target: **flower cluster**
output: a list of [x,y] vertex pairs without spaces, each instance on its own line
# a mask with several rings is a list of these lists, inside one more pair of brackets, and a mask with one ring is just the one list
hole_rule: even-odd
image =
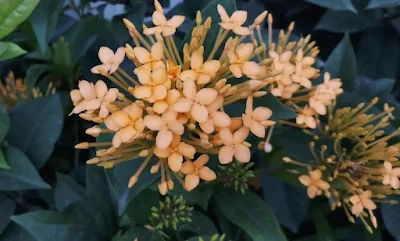
[[354,223],[354,216],[359,217],[369,231],[373,232],[365,217],[369,217],[372,226],[377,228],[377,221],[373,212],[377,207],[376,203],[397,203],[393,200],[387,200],[388,195],[399,194],[400,182],[400,163],[397,156],[400,152],[400,143],[394,138],[400,133],[400,129],[392,130],[389,122],[393,108],[385,104],[381,113],[377,114],[370,113],[379,100],[375,97],[367,107],[363,102],[355,108],[349,107],[333,110],[334,105],[328,106],[328,120],[326,126],[321,126],[321,122],[317,122],[318,133],[312,133],[316,139],[329,139],[332,146],[325,144],[319,147],[319,153],[317,153],[317,145],[314,141],[310,143],[310,148],[314,158],[312,164],[297,162],[285,156],[284,161],[301,167],[305,167],[306,173],[300,176],[299,180],[307,189],[308,196],[312,198],[324,194],[331,199],[331,208],[343,207],[350,221]]
[[0,81],[0,99],[2,103],[6,109],[10,109],[16,105],[20,101],[28,100],[50,95],[55,93],[56,89],[52,82],[50,82],[45,93],[44,93],[37,87],[33,87],[32,89],[28,89],[27,85],[25,84],[23,79],[19,78],[15,79],[13,72],[9,72],[5,79],[4,84]]

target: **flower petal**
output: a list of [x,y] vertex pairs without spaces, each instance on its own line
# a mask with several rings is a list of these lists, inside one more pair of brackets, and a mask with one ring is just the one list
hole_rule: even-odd
[[97,81],[95,85],[95,89],[97,97],[98,98],[103,98],[106,94],[108,91],[107,85],[106,85],[104,81],[100,80],[98,81]]
[[191,191],[192,190],[198,186],[200,180],[199,176],[192,174],[188,175],[186,175],[185,180],[185,188],[187,191]]
[[299,181],[305,186],[309,186],[312,182],[311,178],[307,175],[302,175],[299,177]]
[[263,121],[268,119],[272,116],[272,112],[269,108],[265,107],[258,107],[254,109],[252,116],[258,121]]
[[225,9],[222,5],[218,4],[217,6],[217,10],[219,14],[222,21],[225,22],[230,22],[230,18]]
[[141,47],[135,47],[133,49],[135,56],[139,62],[143,64],[151,62],[150,61],[150,56],[151,56],[149,52],[145,48]]
[[212,78],[214,78],[215,75],[220,68],[221,64],[220,61],[216,60],[208,60],[210,61],[206,61],[203,65],[203,73],[208,75]]
[[196,152],[196,149],[192,146],[183,142],[180,142],[178,148],[178,152],[184,156],[190,159],[192,159]]
[[193,53],[191,56],[190,63],[190,65],[193,70],[200,71],[203,65],[203,52],[202,48],[200,48],[194,52]]
[[170,169],[174,172],[178,172],[181,168],[182,167],[183,157],[179,153],[173,152],[168,158],[168,165]]
[[234,150],[231,146],[223,146],[219,151],[218,157],[221,164],[227,164],[232,162],[235,151]]
[[218,93],[215,89],[209,88],[201,88],[197,93],[195,97],[195,100],[203,105],[207,105],[213,103],[216,99],[218,95]]
[[165,25],[167,22],[167,20],[163,13],[162,13],[158,11],[154,11],[152,15],[152,18],[154,25]]
[[166,129],[163,129],[159,131],[156,137],[156,144],[160,149],[164,149],[168,148],[172,141],[173,137],[173,133],[170,131]]
[[235,153],[234,155],[237,160],[242,163],[246,163],[250,161],[251,154],[250,149],[242,144],[238,144],[240,145],[236,145],[235,149]]
[[153,60],[153,61],[157,61],[162,59],[164,55],[163,51],[163,47],[162,43],[158,42],[154,44],[153,45],[151,49],[151,56]]
[[247,12],[245,11],[236,11],[232,14],[231,18],[230,18],[233,23],[237,25],[242,25],[246,22],[247,18]]
[[114,53],[110,48],[103,46],[99,49],[98,56],[100,60],[103,64],[109,64],[113,62],[114,62]]
[[193,173],[195,169],[194,170],[195,166],[192,161],[188,160],[186,160],[182,165],[181,170],[180,168],[180,172],[185,173],[183,174],[188,174]]
[[175,28],[177,28],[184,22],[185,18],[185,17],[180,15],[176,15],[171,18],[171,19],[167,21],[167,26]]
[[198,75],[198,73],[196,71],[192,70],[187,70],[183,71],[179,76],[179,79],[185,82],[187,80],[191,80],[195,81],[197,79]]
[[233,141],[236,145],[237,144],[241,143],[245,141],[249,134],[249,128],[248,128],[244,126],[242,127],[235,132],[233,136]]
[[251,43],[246,43],[244,44],[240,44],[237,48],[235,52],[239,56],[240,60],[247,60],[252,54],[254,50],[254,45]]
[[154,131],[158,131],[164,128],[165,126],[165,124],[161,117],[157,115],[146,115],[144,118],[144,122],[147,128]]
[[183,113],[190,111],[192,107],[193,101],[190,99],[184,98],[180,98],[174,105],[174,110],[178,112]]
[[208,167],[204,167],[199,170],[199,175],[202,180],[208,181],[212,181],[216,179],[216,175],[215,172]]
[[234,25],[232,29],[232,30],[235,34],[245,36],[250,34],[250,30],[246,27],[238,26],[239,25]]
[[191,112],[192,117],[199,123],[203,123],[207,121],[208,119],[208,112],[207,108],[203,105],[197,104],[197,103],[193,105]]
[[220,131],[219,135],[221,140],[224,144],[224,145],[229,146],[233,144],[234,142],[233,136],[231,130],[228,128],[222,128]]
[[183,93],[186,98],[193,99],[195,98],[197,90],[196,89],[196,85],[195,81],[191,80],[187,80],[183,82]]
[[224,112],[218,111],[213,113],[213,121],[215,126],[220,127],[229,127],[231,124],[231,120],[229,116]]
[[165,26],[162,28],[162,32],[163,36],[169,36],[173,35],[176,31],[176,28],[167,26]]

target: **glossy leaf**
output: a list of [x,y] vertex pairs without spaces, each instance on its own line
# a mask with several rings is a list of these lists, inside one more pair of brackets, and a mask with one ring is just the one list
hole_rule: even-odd
[[182,240],[186,240],[194,236],[201,235],[214,235],[212,234],[218,233],[218,231],[213,222],[209,217],[199,212],[193,210],[192,215],[192,222],[183,224],[179,227],[177,231],[179,239]]
[[10,221],[10,217],[13,215],[16,208],[17,203],[13,200],[6,196],[7,195],[0,194],[0,233],[1,235],[6,228]]
[[42,53],[46,51],[49,42],[53,36],[57,23],[58,18],[60,14],[64,1],[60,0],[41,0],[37,7],[32,13],[30,17],[31,24]]
[[354,51],[349,38],[349,34],[346,34],[340,43],[336,47],[332,52],[328,58],[325,65],[324,70],[330,73],[332,78],[340,78],[343,84],[343,89],[346,91],[352,92],[355,88],[357,84],[357,72],[356,61]]
[[26,19],[33,10],[40,0],[0,0],[0,40],[7,35],[17,27],[21,23]]
[[351,0],[305,0],[305,1],[322,7],[335,10],[348,10],[353,12],[357,12],[357,11],[353,5]]
[[55,188],[54,195],[55,205],[60,212],[73,203],[78,201],[85,197],[85,188],[78,183],[70,176],[58,173],[57,174],[57,182]]
[[[55,94],[48,97],[45,97],[28,101],[17,106],[10,111],[11,127],[7,137],[9,142],[23,151],[31,160],[37,169],[40,169],[46,162],[53,151],[54,145],[61,133],[63,124],[63,112],[61,106],[60,99],[58,94]],[[27,120],[29,120],[29,124],[27,124]]]
[[255,241],[262,241],[266,240],[275,241],[282,241],[287,240],[279,226],[278,221],[266,203],[255,194],[249,191],[244,195],[238,192],[230,191],[225,191],[220,193],[216,197],[216,199],[218,206],[226,217],[232,222],[241,228]]
[[3,61],[17,57],[26,53],[26,51],[22,49],[22,48],[15,44],[10,42],[0,42],[1,44],[5,44],[6,48],[0,55],[0,61]]
[[11,146],[7,146],[2,148],[6,159],[11,168],[8,170],[0,169],[0,190],[3,191],[23,190],[32,189],[46,189],[51,187],[42,180],[37,171],[28,158],[22,151],[17,148]]
[[289,184],[282,181],[274,177],[269,176],[267,173],[262,176],[262,186],[263,190],[264,198],[266,202],[271,208],[280,223],[286,227],[293,232],[297,233],[299,231],[299,227],[306,217],[308,212],[309,203],[309,199],[306,193],[306,189]]
[[381,21],[379,17],[379,13],[372,11],[365,11],[358,13],[351,12],[347,11],[341,11],[329,10],[322,16],[316,28],[316,29],[320,29],[329,31],[337,33],[342,33],[349,32],[351,33],[361,31],[378,25]]
[[396,240],[400,240],[400,229],[398,228],[400,224],[400,198],[399,196],[394,195],[390,197],[391,200],[395,200],[399,202],[399,203],[395,204],[382,204],[381,206],[381,210],[382,218],[387,229],[393,236]]

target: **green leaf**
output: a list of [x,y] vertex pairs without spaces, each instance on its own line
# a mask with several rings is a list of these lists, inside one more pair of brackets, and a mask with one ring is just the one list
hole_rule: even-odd
[[10,216],[12,216],[13,215],[16,208],[16,202],[13,200],[4,195],[0,194],[0,233],[1,235],[6,228],[10,221]]
[[62,7],[64,1],[60,0],[41,0],[36,9],[34,10],[29,18],[31,22],[34,33],[41,49],[42,53],[45,53],[47,48],[48,48],[48,44],[52,37],[55,31],[58,18],[60,14]]
[[148,189],[145,189],[130,202],[126,208],[121,218],[123,224],[130,225],[128,224],[143,225],[148,224],[150,220],[151,214],[151,207],[159,205],[159,192]]
[[173,196],[183,196],[189,206],[198,205],[204,210],[208,210],[207,209],[209,203],[209,200],[213,194],[213,190],[210,188],[206,186],[200,186],[193,190],[189,192],[185,190],[182,186],[183,185],[175,185],[173,190],[171,190],[167,193]]
[[259,98],[255,98],[254,101],[254,105],[257,106],[263,106],[267,107],[271,109],[273,113],[271,117],[271,120],[292,119],[297,117],[297,115],[294,111],[287,107],[282,104],[282,102],[277,99],[273,94],[269,93]]
[[42,180],[35,168],[27,157],[22,151],[17,148],[10,146],[6,146],[8,147],[3,147],[4,154],[7,161],[11,168],[12,169],[6,170],[0,169],[0,190],[3,191],[23,190],[32,189],[46,189],[51,187]]
[[287,240],[279,226],[277,219],[273,214],[268,205],[255,194],[249,191],[244,195],[238,192],[230,191],[220,192],[216,197],[216,200],[219,207],[226,217],[232,222],[241,228],[255,241],[282,241]]
[[25,230],[17,224],[12,222],[11,222],[0,236],[2,241],[38,241],[33,237]]
[[101,233],[94,228],[95,223],[84,223],[88,221],[88,219],[84,217],[86,213],[83,213],[79,216],[75,216],[76,213],[72,212],[66,212],[70,209],[68,207],[64,212],[60,213],[52,211],[36,211],[17,216],[12,216],[11,219],[24,228],[38,241],[47,241],[51,240],[64,241],[108,241],[110,237],[108,235]]
[[394,32],[392,28],[378,27],[364,32],[361,38],[357,52],[357,67],[359,75],[363,75],[373,79],[384,78],[391,78],[395,79],[397,74],[399,59],[400,61],[400,40],[398,35]]
[[25,84],[27,85],[27,89],[32,89],[36,84],[39,79],[40,76],[49,69],[49,65],[37,64],[29,67],[27,70],[25,78]]
[[11,168],[8,164],[6,160],[2,149],[0,149],[0,169],[9,169]]
[[53,47],[54,49],[53,60],[56,65],[58,65],[61,70],[63,70],[67,73],[69,72],[67,72],[69,69],[65,67],[71,67],[72,60],[71,57],[71,53],[69,45],[69,43],[67,42],[62,38],[55,43]]
[[355,55],[348,34],[345,35],[343,39],[336,47],[332,52],[328,58],[326,62],[324,70],[330,73],[332,78],[341,78],[343,85],[343,89],[346,91],[352,92],[355,88],[357,84],[357,72]]
[[[19,105],[10,111],[11,126],[7,138],[10,143],[23,151],[30,158],[37,169],[40,169],[46,162],[53,151],[54,145],[61,133],[63,125],[63,112],[58,93],[50,96],[32,100]],[[27,125],[27,120],[29,120],[29,125]]]
[[367,6],[366,8],[368,9],[379,8],[387,8],[400,6],[400,0],[371,0]]
[[360,31],[379,25],[381,21],[380,17],[381,17],[379,13],[375,11],[364,11],[357,13],[346,11],[341,11],[329,10],[322,16],[316,28],[317,29],[321,29],[326,30],[337,33],[342,33],[349,32],[351,33]]
[[331,228],[325,212],[322,206],[322,205],[326,205],[326,203],[318,203],[318,201],[314,201],[311,206],[312,208],[311,212],[313,217],[315,227],[320,241],[335,241],[337,240],[335,236],[335,234],[332,228]]
[[73,203],[79,201],[85,197],[85,188],[78,183],[70,176],[58,173],[56,173],[57,181],[55,188],[54,195],[55,205],[57,209],[57,210],[61,211]]
[[330,9],[337,10],[348,10],[353,12],[356,13],[357,11],[353,5],[351,0],[304,0],[307,2],[323,7]]
[[306,193],[306,189],[295,186],[281,181],[274,177],[269,176],[267,173],[262,176],[262,185],[265,202],[269,205],[276,216],[280,223],[286,227],[291,231],[296,233],[299,231],[299,227],[306,217],[308,212],[309,203],[309,199]]
[[213,222],[209,217],[199,212],[193,210],[192,215],[192,222],[180,225],[177,231],[179,240],[186,240],[189,238],[200,235],[212,235],[216,233],[218,233],[218,231]]
[[0,0],[0,40],[7,35],[17,27],[21,23],[26,19],[33,10],[40,0]]
[[10,118],[8,113],[7,112],[7,111],[1,102],[0,103],[0,145],[4,140],[9,130],[10,126]]
[[27,53],[26,51],[21,48],[17,45],[13,43],[9,42],[0,42],[1,43],[6,45],[6,50],[0,54],[0,61],[2,61],[14,58],[26,53]]
[[381,204],[381,210],[382,218],[384,222],[386,228],[393,236],[396,240],[400,240],[400,229],[398,228],[400,224],[400,197],[396,195],[389,196],[391,200],[395,200],[399,202],[396,204],[387,204],[385,203]]
[[126,232],[122,234],[121,231],[115,236],[113,237],[112,241],[132,241],[136,239],[134,238],[138,238],[138,240],[160,241],[162,241],[166,240],[162,237],[162,236],[158,230],[150,231],[148,229],[144,228],[135,227],[130,229]]

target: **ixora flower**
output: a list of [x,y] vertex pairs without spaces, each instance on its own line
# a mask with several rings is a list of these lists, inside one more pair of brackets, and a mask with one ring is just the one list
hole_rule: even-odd
[[310,198],[313,198],[318,195],[321,195],[322,191],[327,191],[330,187],[329,183],[325,181],[321,180],[322,174],[321,170],[317,169],[309,172],[309,175],[303,175],[299,177],[300,182],[304,185],[307,186],[307,193]]
[[[312,80],[318,77],[319,71],[312,66],[318,50],[308,37],[297,42],[286,42],[293,28],[291,23],[287,34],[283,34],[276,46],[272,41],[264,42],[261,27],[268,18],[269,41],[272,39],[272,17],[266,11],[259,15],[250,26],[246,26],[247,15],[246,11],[236,11],[229,15],[221,4],[216,7],[221,21],[215,24],[210,16],[204,19],[201,13],[197,13],[194,27],[190,32],[188,40],[179,51],[173,35],[184,21],[184,16],[173,16],[167,19],[159,2],[154,0],[155,10],[153,14],[153,26],[143,26],[143,32],[139,31],[131,21],[123,19],[135,45],[117,49],[115,53],[107,47],[101,47],[99,51],[100,65],[93,67],[92,72],[97,73],[113,82],[118,88],[108,88],[104,81],[100,80],[94,83],[83,80],[79,82],[79,88],[70,92],[75,107],[72,112],[98,124],[85,132],[96,137],[105,134],[108,141],[77,144],[76,148],[86,148],[97,147],[96,156],[86,163],[112,169],[117,164],[139,158],[141,165],[131,177],[128,186],[133,187],[147,166],[151,166],[150,173],[161,172],[161,179],[158,185],[160,193],[164,195],[174,187],[175,179],[189,192],[201,184],[201,180],[208,182],[216,179],[215,171],[204,164],[216,161],[222,164],[228,164],[236,160],[241,163],[250,163],[251,151],[251,144],[246,141],[249,137],[265,138],[266,129],[270,128],[267,139],[269,143],[275,121],[270,120],[274,110],[268,109],[268,101],[254,101],[270,92],[283,100],[286,105],[299,113],[298,121],[313,127],[311,118],[316,118],[318,111],[303,111],[303,108],[320,108],[314,102],[321,102],[326,108],[340,92],[340,82],[327,80],[322,85],[312,86]],[[124,61],[125,54],[135,67],[126,72],[118,66]],[[210,45],[205,38],[215,38]],[[319,98],[325,95],[329,95],[328,99]],[[320,185],[316,185],[320,189],[327,189]],[[310,180],[310,189],[314,190]],[[219,28],[218,32],[209,33]]]

